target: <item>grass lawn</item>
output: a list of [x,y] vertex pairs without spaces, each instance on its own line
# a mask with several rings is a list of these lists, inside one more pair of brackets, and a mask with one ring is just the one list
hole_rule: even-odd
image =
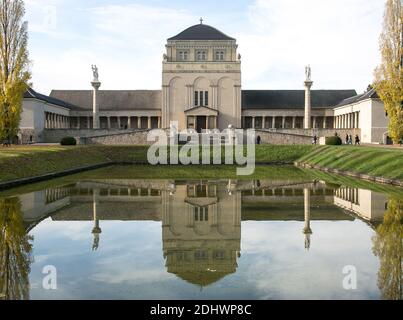
[[315,165],[319,165],[325,167],[366,174],[374,176],[378,176],[402,180],[403,178],[403,150],[390,148],[366,147],[342,146],[321,146],[302,156],[299,161]]
[[[128,162],[147,162],[147,146],[77,146],[73,147],[53,146],[26,146],[22,147],[0,148],[0,182],[42,175],[80,167],[105,163]],[[329,167],[398,179],[403,179],[403,150],[371,147],[335,146],[312,146],[308,145],[292,146],[261,145],[256,147],[256,163],[273,164],[291,164],[298,161]],[[229,178],[236,177],[235,172],[236,167],[218,166],[190,166],[177,166],[173,171],[173,167],[159,166],[161,167],[142,166],[140,171],[136,168],[126,167],[122,174],[129,171],[131,176],[143,179],[151,177],[170,178],[197,178],[224,177]],[[258,167],[255,175],[248,178],[258,178],[262,174],[262,167]],[[286,176],[279,165],[272,169]],[[108,169],[102,169],[104,173],[108,174]]]
[[[144,146],[77,146],[73,147],[51,146],[28,146],[24,147],[0,148],[0,182],[41,175],[86,166],[111,162],[147,162],[147,153],[148,147]],[[257,162],[274,163],[286,163],[291,164],[304,154],[314,149],[310,146],[257,146],[256,151],[256,156]]]

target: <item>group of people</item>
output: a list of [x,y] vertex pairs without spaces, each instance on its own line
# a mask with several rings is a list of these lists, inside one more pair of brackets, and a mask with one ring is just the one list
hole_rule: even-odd
[[[350,135],[346,134],[345,143],[347,145],[353,145],[353,140],[352,135]],[[355,138],[355,146],[360,145],[360,139],[358,135],[356,135]]]

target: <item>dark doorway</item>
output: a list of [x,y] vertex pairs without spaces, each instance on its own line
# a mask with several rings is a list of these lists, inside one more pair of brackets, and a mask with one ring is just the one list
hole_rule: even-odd
[[203,132],[201,131],[207,129],[206,124],[206,120],[207,120],[206,116],[197,116],[197,132],[199,133]]

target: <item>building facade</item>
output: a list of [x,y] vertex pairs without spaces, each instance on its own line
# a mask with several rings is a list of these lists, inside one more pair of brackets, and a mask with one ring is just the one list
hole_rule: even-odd
[[[362,141],[368,143],[382,143],[386,142],[388,121],[383,104],[372,89],[358,96],[355,90],[309,90],[307,94],[306,90],[242,90],[241,61],[236,40],[201,22],[168,39],[162,63],[162,90],[131,90],[125,91],[97,90],[53,90],[48,97],[29,89],[24,98],[20,138],[22,142],[47,142],[46,132],[58,130],[74,130],[74,136],[105,135],[123,131],[146,130],[157,128],[167,129],[175,121],[179,130],[192,129],[199,131],[217,129],[223,130],[229,127],[279,131],[312,128],[308,133],[314,135],[316,129],[360,129]],[[307,113],[310,119],[305,122]],[[305,109],[309,101],[309,110]]]

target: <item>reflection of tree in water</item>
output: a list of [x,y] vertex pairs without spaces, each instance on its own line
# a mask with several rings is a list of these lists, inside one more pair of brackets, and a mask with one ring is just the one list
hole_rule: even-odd
[[378,273],[378,285],[382,293],[382,298],[392,300],[403,300],[402,289],[402,261],[403,247],[402,243],[403,235],[403,201],[395,199],[390,199],[388,203],[388,208],[384,216],[383,223],[377,227],[376,234],[373,239],[373,250],[375,255],[379,257],[380,261],[380,269]]
[[24,227],[21,209],[21,204],[18,198],[9,198],[5,199],[0,199],[0,295],[0,299],[14,300],[25,299],[29,299],[29,281],[30,265],[32,261],[31,257],[32,245],[32,237],[27,235]]

